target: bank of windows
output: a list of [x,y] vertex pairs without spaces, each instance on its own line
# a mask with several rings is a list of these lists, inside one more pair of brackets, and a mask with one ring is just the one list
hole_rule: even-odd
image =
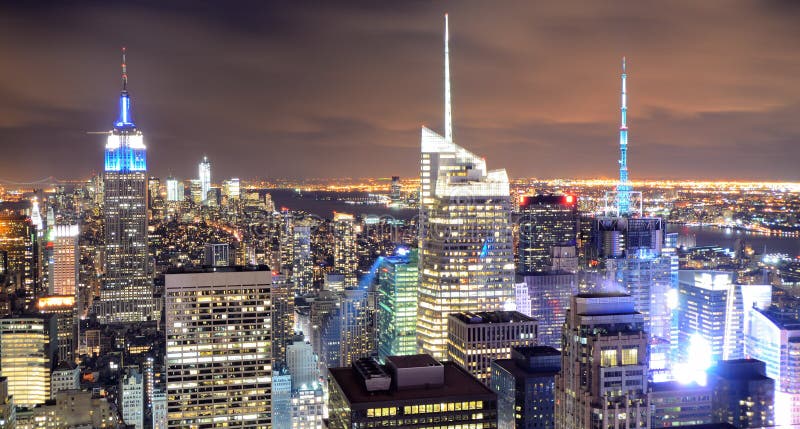
[[483,401],[464,401],[466,402],[444,403],[404,406],[403,411],[404,415],[446,412],[476,410],[483,409]]

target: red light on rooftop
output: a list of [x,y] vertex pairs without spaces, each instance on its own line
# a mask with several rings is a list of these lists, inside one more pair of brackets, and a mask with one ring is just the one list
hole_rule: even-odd
[[566,203],[570,203],[570,204],[574,202],[575,198],[574,196],[570,195],[566,195],[565,198]]

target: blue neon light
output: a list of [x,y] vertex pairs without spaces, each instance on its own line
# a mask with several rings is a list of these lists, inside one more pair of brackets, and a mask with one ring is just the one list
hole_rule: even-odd
[[131,113],[130,111],[131,107],[129,94],[124,90],[120,96],[119,107],[119,116],[117,120],[114,124],[115,128],[135,128],[135,124],[133,123]]
[[110,149],[106,149],[105,154],[105,171],[127,172],[142,171],[146,171],[146,149],[134,149],[125,144],[121,144],[118,148]]

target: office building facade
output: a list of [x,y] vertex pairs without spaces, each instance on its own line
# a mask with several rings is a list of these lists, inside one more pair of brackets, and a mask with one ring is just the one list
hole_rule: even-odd
[[593,294],[577,294],[572,300],[563,332],[564,342],[561,371],[556,377],[555,429],[596,429],[620,426],[644,428],[650,428],[648,392],[648,336],[644,329],[644,317],[635,310],[635,301],[630,295],[618,293],[597,293]]
[[249,269],[237,267],[208,272],[186,272],[165,275],[167,419],[169,427],[221,427],[254,428],[268,427],[271,423],[272,345],[271,273],[266,267]]
[[516,311],[493,311],[495,312],[458,313],[450,314],[448,318],[448,360],[455,362],[481,381],[488,384],[491,373],[491,361],[498,359],[511,359],[512,347],[532,346],[536,345],[537,335],[537,321]]
[[379,360],[383,361],[387,356],[416,354],[417,345],[416,340],[417,299],[419,278],[418,271],[418,249],[412,249],[401,255],[383,258],[378,270],[377,323],[377,348]]

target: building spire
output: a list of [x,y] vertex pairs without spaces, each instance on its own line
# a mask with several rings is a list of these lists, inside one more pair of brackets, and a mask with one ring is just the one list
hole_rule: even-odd
[[127,83],[128,75],[127,77],[126,56],[126,47],[122,47],[121,49],[122,53],[122,62],[121,66],[122,70],[122,77],[123,91],[127,91]]
[[122,72],[122,89],[119,102],[119,115],[117,120],[114,125],[116,129],[129,128],[135,128],[132,118],[131,113],[130,97],[127,90],[127,83],[128,77],[127,73],[126,52],[127,48],[123,47],[121,48],[122,58],[121,68]]
[[627,98],[626,81],[627,77],[626,70],[626,58],[622,57],[621,88],[621,114],[620,137],[619,143],[620,147],[619,171],[619,183],[617,187],[618,194],[617,201],[618,215],[622,216],[630,214],[630,207],[631,187],[628,180],[627,155],[628,132],[627,123]]
[[445,12],[444,52],[445,60],[444,66],[445,104],[445,141],[453,142],[452,106],[451,101],[450,74],[449,51],[449,33],[448,14]]

